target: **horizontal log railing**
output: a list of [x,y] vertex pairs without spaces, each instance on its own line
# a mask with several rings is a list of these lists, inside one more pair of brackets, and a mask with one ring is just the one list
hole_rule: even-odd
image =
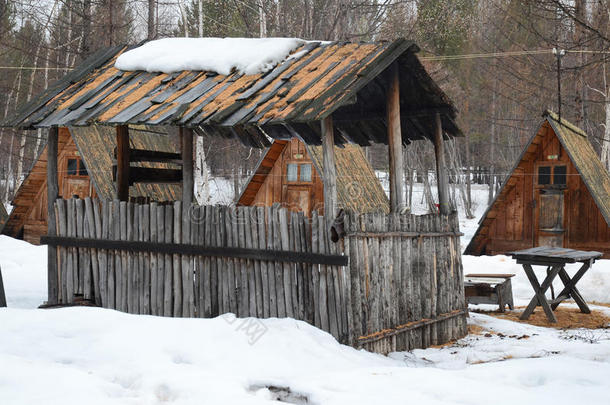
[[209,257],[220,257],[272,261],[292,263],[302,263],[335,266],[348,266],[348,256],[338,255],[320,254],[292,251],[270,250],[260,250],[240,248],[218,247],[213,247],[185,244],[160,243],[82,238],[53,236],[43,235],[40,240],[43,245],[80,248],[90,248],[110,250],[123,250],[133,252],[152,252],[168,254],[174,254],[193,255]]

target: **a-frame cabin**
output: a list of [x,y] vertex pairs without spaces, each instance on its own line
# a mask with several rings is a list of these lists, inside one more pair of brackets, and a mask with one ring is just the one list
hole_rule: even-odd
[[508,179],[482,218],[478,229],[464,253],[471,255],[493,255],[536,246],[553,246],[604,252],[604,258],[610,258],[610,176],[591,145],[585,132],[552,112],[548,111],[543,115],[544,120],[536,134],[532,137]]
[[[291,140],[276,140],[266,152],[260,161],[255,172],[247,183],[237,201],[237,205],[250,206],[254,205],[269,206],[278,203],[294,211],[301,211],[309,216],[314,209],[321,215],[324,211],[324,186],[321,174],[323,170],[323,155],[321,146],[308,145],[295,138]],[[357,212],[389,212],[389,201],[381,185],[359,145],[349,144],[342,147],[334,147],[335,153],[337,192],[337,208],[351,210]]]
[[[58,132],[58,173],[59,197],[67,199],[77,195],[79,198],[96,197],[106,200],[116,198],[116,187],[113,177],[113,169],[116,138],[114,128],[101,126],[60,128]],[[23,239],[34,244],[39,244],[40,236],[47,233],[47,190],[46,181],[47,151],[45,146],[32,168],[18,189],[12,202],[13,208],[1,233],[13,237]],[[130,127],[131,134],[130,141],[132,149],[174,153],[175,147],[166,132],[141,126]],[[135,183],[130,186],[130,194],[135,200],[142,199],[153,201],[174,201],[180,198],[181,185],[169,184]],[[143,162],[138,165],[145,167],[165,167],[166,164]]]

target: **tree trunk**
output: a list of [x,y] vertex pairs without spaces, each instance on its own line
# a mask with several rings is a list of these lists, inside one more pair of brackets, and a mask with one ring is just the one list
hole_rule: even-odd
[[155,13],[156,7],[156,0],[148,0],[147,29],[147,38],[149,41],[155,39],[157,35],[156,30],[156,23],[155,19],[156,11]]
[[208,167],[206,161],[205,151],[202,136],[196,135],[195,170],[194,176],[195,180],[195,199],[199,205],[204,205],[208,203],[210,198],[209,183],[209,176]]
[[203,37],[203,7],[202,0],[198,0],[198,35],[199,37]]
[[603,138],[601,141],[601,159],[602,163],[606,169],[610,172],[610,93],[610,89],[606,89],[607,94],[605,102],[605,125]]

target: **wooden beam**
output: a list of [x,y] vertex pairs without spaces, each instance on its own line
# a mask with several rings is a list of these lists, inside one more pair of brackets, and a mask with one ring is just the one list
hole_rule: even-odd
[[[165,163],[182,164],[182,159],[180,153],[167,152],[150,150],[140,149],[130,149],[130,162],[148,162]],[[115,148],[114,153],[114,158],[117,159],[117,148]]]
[[329,116],[321,121],[322,142],[323,156],[323,172],[324,198],[324,213],[328,223],[329,228],[337,213],[337,208],[336,167],[334,149],[334,136],[332,116]]
[[116,250],[124,250],[132,252],[151,252],[167,254],[180,254],[219,257],[297,263],[319,264],[337,266],[346,266],[350,263],[348,257],[343,255],[335,255],[304,252],[226,247],[214,247],[179,243],[163,243],[132,241],[97,239],[70,237],[63,237],[43,235],[40,239],[42,243],[54,246]]
[[444,153],[443,131],[440,114],[437,113],[435,119],[434,147],[436,159],[437,185],[439,200],[439,209],[441,214],[446,215],[450,214],[448,183],[448,176],[446,168]]
[[395,61],[390,68],[390,83],[387,92],[387,102],[386,106],[387,114],[387,131],[389,150],[389,171],[390,193],[390,208],[391,212],[395,213],[399,212],[404,206],[403,179],[403,155],[400,114],[400,104],[399,75],[397,63]]
[[[48,132],[47,155],[47,233],[52,236],[56,236],[56,221],[55,208],[54,204],[59,195],[58,172],[58,127],[51,127]],[[55,305],[58,301],[58,289],[57,254],[57,249],[53,247],[48,247],[48,298],[47,302]]]
[[117,145],[117,169],[116,182],[117,198],[121,201],[129,201],[129,172],[130,160],[129,162],[130,153],[129,134],[127,125],[121,125],[116,127]]
[[183,204],[191,204],[193,200],[194,196],[193,162],[193,130],[189,128],[180,127],[180,131],[182,154],[182,160],[183,164],[182,169],[182,198]]
[[[164,169],[158,168],[136,167],[130,167],[129,176],[129,185],[133,185],[135,183],[162,184],[160,183],[169,184],[181,184],[182,180],[182,170],[178,169]],[[114,164],[112,168],[113,172],[113,180],[116,182],[117,168]]]
[[[333,119],[336,124],[348,122],[368,121],[375,120],[382,120],[386,118],[386,112],[382,110],[373,110],[363,114],[358,112],[350,111],[338,112],[333,115]],[[423,118],[432,117],[439,113],[450,118],[454,117],[456,113],[452,107],[448,106],[440,106],[435,107],[407,110],[401,110],[400,116],[402,119],[417,118]]]

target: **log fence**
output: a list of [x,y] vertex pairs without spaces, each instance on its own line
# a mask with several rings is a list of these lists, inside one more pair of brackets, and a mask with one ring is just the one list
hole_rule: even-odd
[[461,337],[466,333],[465,308],[457,215],[345,214],[342,225],[343,233],[337,244],[332,242],[326,219],[314,213],[311,217],[279,207],[184,206],[180,201],[164,205],[73,198],[56,200],[57,236],[42,237],[42,241],[57,249],[57,283],[59,304],[70,304],[81,297],[100,306],[137,314],[182,317],[213,317],[230,312],[239,317],[290,317],[306,321],[330,333],[341,342],[381,353],[431,346]]

